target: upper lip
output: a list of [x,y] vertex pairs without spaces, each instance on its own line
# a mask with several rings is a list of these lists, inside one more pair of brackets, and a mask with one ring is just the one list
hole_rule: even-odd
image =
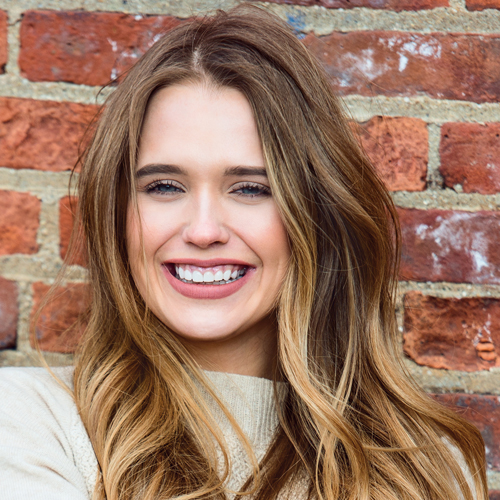
[[239,265],[247,267],[254,267],[250,263],[235,259],[216,258],[212,259],[200,259],[181,258],[177,259],[169,259],[163,262],[163,265],[170,264],[184,264],[196,266],[201,267],[214,267],[224,265]]

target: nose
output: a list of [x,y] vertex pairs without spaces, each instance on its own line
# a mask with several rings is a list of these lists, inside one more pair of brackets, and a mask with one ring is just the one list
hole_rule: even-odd
[[193,200],[190,208],[187,214],[187,220],[183,232],[183,238],[186,243],[194,245],[200,248],[205,249],[215,245],[227,243],[229,239],[229,232],[224,223],[224,212],[218,201],[212,196],[208,194],[204,194]]

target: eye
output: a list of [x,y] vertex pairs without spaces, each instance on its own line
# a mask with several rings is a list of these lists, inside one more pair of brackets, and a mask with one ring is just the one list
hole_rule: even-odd
[[260,196],[270,196],[272,191],[268,187],[258,183],[243,183],[238,185],[233,189],[232,193],[236,193],[237,195],[252,198]]
[[144,187],[144,191],[150,194],[168,195],[175,194],[183,192],[183,189],[171,181],[158,180],[151,183]]

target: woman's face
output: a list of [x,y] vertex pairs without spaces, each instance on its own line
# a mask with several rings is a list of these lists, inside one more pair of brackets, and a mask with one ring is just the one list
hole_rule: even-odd
[[[204,367],[237,373],[266,376],[268,362],[274,357],[276,342],[273,318],[273,306],[286,271],[290,254],[287,236],[269,187],[261,145],[251,107],[243,94],[231,88],[216,89],[203,84],[170,85],[156,93],[149,104],[141,135],[135,179],[140,219],[133,208],[129,208],[127,226],[127,244],[133,277],[148,306],[158,318],[174,331]],[[140,229],[143,237],[143,251],[141,247]]]

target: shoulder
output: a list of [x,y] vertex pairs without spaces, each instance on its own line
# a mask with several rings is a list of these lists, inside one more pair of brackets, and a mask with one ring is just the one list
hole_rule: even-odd
[[[12,490],[8,489],[6,498],[11,499],[37,498],[41,499],[88,498],[89,485],[95,477],[97,463],[89,440],[78,413],[72,394],[72,368],[58,368],[53,370],[58,380],[44,368],[0,368],[0,484],[12,485]],[[87,456],[87,464],[81,462]]]
[[61,378],[61,383],[44,368],[19,368],[0,368],[0,375],[0,418],[15,411],[17,416],[17,425],[28,425],[31,419],[35,419],[39,425],[44,417],[50,417],[50,421],[56,422],[63,427],[69,424],[76,411],[76,407],[72,395],[72,368],[60,368],[55,370],[55,375]]

